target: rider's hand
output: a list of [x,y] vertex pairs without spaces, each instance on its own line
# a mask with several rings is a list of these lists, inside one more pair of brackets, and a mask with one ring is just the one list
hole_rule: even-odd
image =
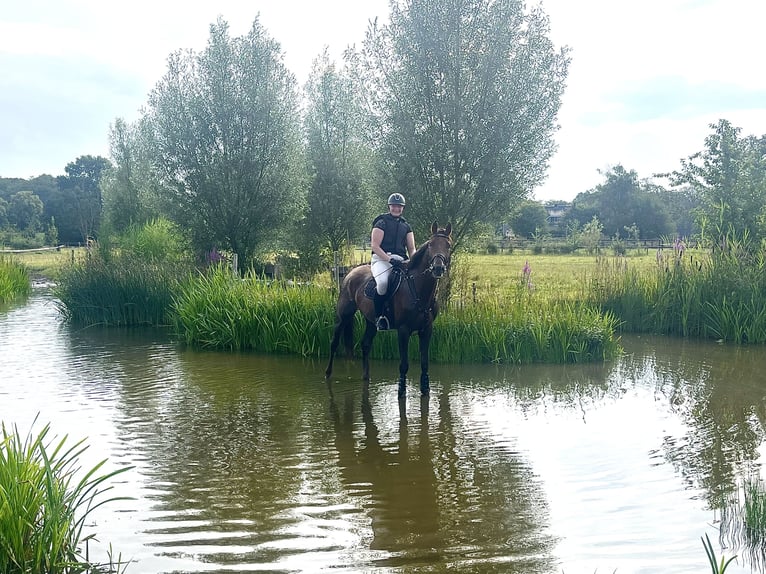
[[400,267],[402,263],[402,259],[394,258],[393,257],[389,259],[389,263],[391,264],[392,268],[396,268]]

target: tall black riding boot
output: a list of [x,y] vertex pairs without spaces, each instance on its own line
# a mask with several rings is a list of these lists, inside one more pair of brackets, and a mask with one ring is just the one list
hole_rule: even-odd
[[387,317],[383,314],[383,310],[385,301],[385,296],[381,295],[376,291],[373,298],[375,316],[377,317],[376,322],[376,326],[378,331],[383,331],[388,329],[389,325]]

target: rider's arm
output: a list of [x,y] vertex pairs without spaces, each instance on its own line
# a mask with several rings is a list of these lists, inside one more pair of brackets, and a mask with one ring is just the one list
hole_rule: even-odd
[[414,234],[411,230],[406,237],[406,245],[408,253],[410,258],[415,254],[416,249],[414,237]]
[[372,229],[371,236],[371,248],[373,253],[377,255],[383,261],[390,261],[390,256],[386,252],[382,250],[381,245],[384,235],[384,231],[378,227]]

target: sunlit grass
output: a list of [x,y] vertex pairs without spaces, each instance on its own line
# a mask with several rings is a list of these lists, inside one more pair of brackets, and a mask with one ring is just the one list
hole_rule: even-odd
[[103,498],[103,494],[111,489],[106,483],[128,467],[101,474],[105,460],[84,473],[79,466],[79,458],[87,448],[82,441],[69,445],[66,437],[56,441],[50,440],[48,424],[35,436],[22,437],[16,428],[8,430],[3,422],[1,427],[0,446],[0,572],[7,574],[61,574],[82,572],[97,566],[88,562],[85,545],[95,534],[85,534],[86,523],[94,510],[119,498]]

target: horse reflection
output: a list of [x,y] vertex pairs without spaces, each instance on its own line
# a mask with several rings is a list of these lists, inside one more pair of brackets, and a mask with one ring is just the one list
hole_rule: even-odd
[[[330,413],[335,429],[335,442],[343,481],[355,495],[362,497],[365,510],[370,519],[373,536],[370,549],[381,550],[397,555],[396,561],[427,558],[429,564],[441,561],[437,551],[443,544],[440,538],[436,479],[433,466],[433,458],[428,428],[428,399],[421,399],[420,429],[416,438],[410,436],[404,401],[400,401],[400,418],[397,441],[391,444],[382,444],[379,429],[374,419],[366,382],[362,393],[361,410],[357,407],[351,394],[346,394],[340,409],[331,394]],[[360,442],[355,434],[357,412],[361,412],[364,434]],[[415,443],[415,450],[411,449],[411,442]]]

